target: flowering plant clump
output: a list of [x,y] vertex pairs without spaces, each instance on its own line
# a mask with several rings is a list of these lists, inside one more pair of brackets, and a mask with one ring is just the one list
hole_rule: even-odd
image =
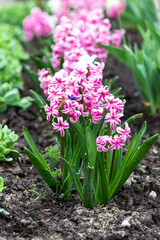
[[[128,148],[127,153],[124,149],[125,141],[130,138],[130,129],[129,125],[142,114],[135,115],[129,118],[125,123],[121,124],[121,117],[124,116],[124,105],[125,101],[120,99],[111,93],[108,86],[102,84],[102,72],[104,64],[98,62],[96,56],[85,55],[80,57],[73,70],[69,73],[62,69],[53,76],[45,69],[39,70],[39,74],[48,102],[46,105],[37,98],[41,108],[45,108],[48,121],[50,121],[57,136],[57,142],[60,147],[61,179],[50,169],[44,158],[39,152],[27,130],[24,127],[24,135],[32,151],[26,148],[25,151],[31,161],[50,188],[59,195],[63,193],[63,197],[67,198],[71,197],[72,188],[75,186],[79,194],[84,206],[88,208],[96,206],[98,204],[103,205],[121,189],[125,182],[158,137],[158,134],[148,139],[140,146],[140,143],[146,130],[146,123],[144,123],[139,133],[134,135]],[[83,178],[82,183],[79,178]],[[124,157],[123,151],[126,152]]]
[[107,10],[107,15],[110,19],[117,20],[121,17],[122,13],[125,11],[126,5],[126,1],[124,0],[107,0],[106,6]]
[[28,16],[25,18],[23,22],[24,34],[27,40],[30,41],[34,38],[34,36],[38,37],[42,36],[46,37],[50,35],[52,32],[52,26],[50,22],[50,18],[47,12],[42,12],[40,8],[36,7],[32,9],[30,16]]
[[99,43],[108,45],[111,44],[116,47],[118,47],[124,34],[124,30],[114,30],[112,33],[111,28],[110,21],[104,17],[103,11],[100,9],[96,9],[88,13],[86,10],[82,10],[79,14],[77,18],[73,20],[63,16],[60,20],[60,24],[56,28],[54,34],[54,39],[55,45],[52,45],[53,54],[52,57],[52,65],[55,69],[59,69],[62,55],[64,59],[63,69],[70,73],[74,68],[75,64],[79,59],[83,55],[89,54],[91,56],[95,54],[102,62],[106,62],[107,54],[104,50],[98,47],[95,43]]

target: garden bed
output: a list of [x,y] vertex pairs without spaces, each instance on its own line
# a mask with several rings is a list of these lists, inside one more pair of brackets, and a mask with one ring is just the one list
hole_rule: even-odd
[[[159,138],[141,163],[146,172],[144,174],[138,166],[137,168],[117,196],[110,200],[106,206],[102,207],[98,207],[92,210],[88,210],[82,207],[81,202],[75,191],[71,200],[56,199],[56,197],[48,187],[43,188],[44,183],[24,153],[23,147],[27,145],[22,132],[22,127],[25,126],[29,131],[41,153],[43,153],[46,147],[55,144],[55,137],[51,128],[48,123],[35,107],[33,105],[25,111],[13,107],[9,108],[7,112],[1,115],[1,121],[2,125],[7,124],[9,128],[15,131],[20,136],[15,148],[21,153],[21,157],[9,163],[1,163],[0,170],[0,174],[4,179],[6,189],[0,203],[0,207],[3,207],[10,214],[0,213],[0,238],[3,239],[66,239],[105,239],[109,240],[120,239],[160,239],[160,183],[157,177],[158,175],[155,171],[159,168],[160,158],[160,138]],[[119,79],[116,85],[123,88],[121,93],[126,96],[125,119],[134,114],[144,112],[143,106],[140,98],[137,93],[132,74],[127,68],[113,57],[108,62],[104,76],[110,78],[118,75]],[[141,119],[133,124],[132,129],[132,133],[139,131],[143,122],[147,121],[148,126],[145,138],[152,136],[160,131],[160,116],[152,116],[144,114]],[[24,74],[26,90],[24,95],[29,94],[30,87],[36,91],[35,87]],[[36,190],[42,188],[39,192],[41,196],[36,196],[25,190],[24,186],[28,189]],[[122,227],[121,224],[126,218],[130,224],[130,227]],[[152,190],[157,194],[155,199],[151,195]]]

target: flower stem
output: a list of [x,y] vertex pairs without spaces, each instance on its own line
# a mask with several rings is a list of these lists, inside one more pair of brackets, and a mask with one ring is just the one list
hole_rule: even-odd
[[[110,166],[110,149],[109,149],[106,154],[106,165],[107,179],[109,180]],[[108,127],[107,134],[109,137],[111,134],[111,132],[110,123],[108,123]]]
[[111,167],[109,181],[109,185],[111,183],[113,172],[114,163],[115,157],[115,150],[113,150],[112,162]]
[[[64,154],[65,144],[65,138],[61,136],[61,150],[60,148],[61,152],[60,150],[61,158],[64,158]],[[61,171],[61,175],[63,171],[63,162],[61,159],[60,165]],[[61,102],[62,106],[61,108],[63,111],[64,107],[64,100],[62,95],[62,104]],[[61,115],[64,119],[64,113],[61,112]]]
[[[64,137],[61,137],[61,147],[60,152],[61,158],[64,158],[64,153],[65,141]],[[63,172],[63,163],[62,159],[60,163],[61,173]]]

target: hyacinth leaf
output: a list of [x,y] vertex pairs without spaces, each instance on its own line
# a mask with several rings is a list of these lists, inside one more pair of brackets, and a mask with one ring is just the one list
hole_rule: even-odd
[[79,166],[80,156],[79,158],[80,154],[81,150],[82,150],[81,143],[82,142],[78,141],[73,155],[72,161],[72,165],[75,166],[75,170],[77,171],[79,167]]
[[46,103],[42,96],[39,95],[39,94],[32,90],[30,90],[30,92],[34,100],[33,99],[33,103],[37,106],[36,107],[41,110],[45,108],[43,107],[47,104]]
[[106,84],[110,89],[114,86],[118,79],[118,76],[117,76],[112,79],[108,81],[107,80],[105,85],[104,83],[104,87]]
[[[130,51],[132,50],[125,50],[118,48],[116,48],[110,45],[110,46],[105,45],[101,44],[97,44],[98,46],[103,48],[104,49],[108,50],[109,52],[110,53],[117,57],[119,59],[125,64],[132,70],[133,68],[133,60],[134,54]],[[126,49],[126,46],[125,47]]]
[[68,167],[69,170],[74,183],[79,194],[82,201],[83,203],[83,198],[82,187],[81,183],[75,170],[72,166],[71,163],[70,163],[66,160],[64,158],[60,158]]
[[[66,191],[66,189],[69,189],[69,186],[71,190],[72,184],[71,186],[72,180],[71,175],[69,178],[69,172],[68,167],[64,162],[63,167],[62,179],[63,187],[64,191]],[[65,157],[66,161],[70,162],[70,158],[71,142],[71,136],[69,131],[67,129],[66,133],[65,138],[66,147],[65,145]],[[70,198],[71,197],[71,193],[69,191],[67,195],[66,193],[66,198]]]
[[39,77],[39,75],[35,72],[30,70],[30,68],[28,66],[24,65],[23,67],[29,77],[35,85],[39,90],[42,94],[43,93],[43,89],[40,87],[40,83],[38,79]]
[[146,24],[146,25],[150,32],[152,36],[152,38],[153,36],[155,40],[156,38],[156,40],[159,44],[160,40],[160,33],[155,30],[147,21]]
[[132,158],[132,157],[135,153],[137,149],[138,148],[144,134],[146,130],[146,123],[145,121],[141,129],[138,134],[139,135],[135,134],[130,144],[127,152],[123,160],[124,163],[125,161],[127,165],[128,164]]
[[138,134],[137,139],[137,140],[134,145],[132,152],[132,156],[131,154],[130,157],[127,162],[128,165],[131,160],[131,158],[138,148],[141,141],[146,131],[147,125],[145,121],[141,129]]
[[91,168],[95,166],[95,163],[97,155],[97,147],[94,135],[90,129],[88,127],[86,130],[87,149],[89,151],[87,151],[88,153],[89,167],[91,167]]
[[84,151],[87,152],[87,143],[85,135],[83,131],[83,130],[80,125],[76,122],[76,123],[73,124],[73,127],[74,125],[77,131],[78,135],[78,136]]
[[48,165],[41,154],[40,154],[33,141],[33,140],[25,127],[23,127],[23,133],[26,140],[29,146],[35,155],[38,160],[42,162],[41,163],[45,166],[44,167],[50,171],[50,169]]
[[110,93],[115,96],[117,96],[121,90],[123,88],[119,87],[121,88],[117,88],[111,91]]
[[65,57],[61,56],[60,65],[59,64],[59,69],[63,69],[64,58]]
[[131,142],[128,148],[128,150],[125,156],[119,169],[116,174],[116,175],[112,181],[109,189],[109,193],[108,200],[113,196],[116,189],[120,181],[122,176],[128,160],[129,158],[132,154],[134,147],[135,144],[137,140],[137,135],[136,133],[133,137]]
[[4,189],[5,191],[6,187],[4,187],[4,182],[2,177],[0,177],[0,196],[4,195],[2,193]]
[[59,184],[55,177],[54,176],[48,165],[47,166],[49,167],[47,168],[46,169],[46,165],[48,163],[44,162],[47,163],[45,164],[42,163],[41,159],[40,159],[33,154],[29,149],[25,148],[24,149],[26,154],[32,163],[44,180],[51,189],[56,192]]
[[92,168],[88,166],[86,172],[85,172],[83,188],[83,203],[84,207],[88,208],[92,208],[96,206],[97,204],[93,182],[93,168]]
[[99,204],[102,205],[106,204],[108,200],[108,187],[107,187],[108,185],[106,173],[105,168],[105,164],[103,154],[105,153],[101,152],[98,152],[97,170],[97,172],[96,183],[93,185],[96,185],[96,199]]
[[0,177],[0,192],[2,192],[4,184],[3,179],[4,178]]
[[124,172],[121,178],[121,180],[118,185],[116,189],[116,194],[119,191],[131,174],[135,169],[140,162],[146,154],[157,139],[159,135],[160,134],[157,134],[153,136],[148,139],[141,145],[133,156],[131,160],[129,165],[126,167]]
[[116,150],[114,160],[114,165],[113,169],[112,180],[111,180],[112,182],[115,176],[116,176],[117,172],[121,165],[122,161],[122,149],[121,148],[118,150]]
[[47,70],[48,66],[47,63],[42,60],[42,59],[38,57],[32,56],[31,58],[37,68],[37,69],[41,69],[46,68]]
[[[133,122],[138,119],[142,117],[143,115],[143,113],[139,113],[141,114],[136,114],[127,119],[126,122],[130,125],[128,126],[132,125]],[[124,122],[121,127],[124,128],[125,128],[125,122]]]
[[100,132],[102,128],[103,122],[104,124],[104,119],[105,115],[103,115],[103,117],[98,124],[94,124],[92,129],[92,133],[93,133],[96,138],[97,136]]

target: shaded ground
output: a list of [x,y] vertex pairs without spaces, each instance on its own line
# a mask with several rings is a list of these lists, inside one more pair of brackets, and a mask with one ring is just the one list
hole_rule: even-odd
[[[16,108],[10,108],[5,114],[1,114],[1,124],[6,124],[20,136],[15,148],[21,152],[21,157],[10,163],[0,163],[0,174],[4,179],[5,185],[8,188],[4,191],[4,195],[0,199],[0,206],[11,214],[0,213],[0,239],[52,239],[56,240],[67,239],[82,239],[109,240],[126,239],[155,240],[160,238],[160,183],[155,172],[160,166],[160,137],[141,163],[147,172],[143,173],[138,167],[136,170],[116,197],[108,202],[107,206],[90,210],[84,209],[77,194],[73,192],[73,198],[69,200],[56,199],[56,196],[46,187],[41,191],[42,195],[38,196],[33,195],[25,190],[23,186],[36,190],[43,187],[44,183],[39,176],[25,155],[23,149],[26,144],[22,132],[22,127],[25,126],[29,131],[36,143],[39,150],[43,153],[44,148],[55,143],[53,132],[47,121],[40,115],[33,105],[27,111],[23,111]],[[123,87],[122,94],[125,94],[127,102],[125,110],[126,118],[136,113],[144,112],[143,106],[136,90],[131,72],[115,58],[111,58],[108,64],[105,72],[105,76],[112,77],[119,74],[119,80],[116,85]],[[146,138],[160,131],[160,117],[156,116],[147,116],[146,113],[140,121],[135,122],[132,128],[132,132],[139,131],[142,124],[146,119],[148,123],[148,128],[144,138]],[[25,80],[26,92],[31,87],[35,88],[29,81],[25,75]],[[121,224],[124,219],[128,220],[131,226],[123,228]],[[151,190],[158,195],[154,200],[150,195]]]

